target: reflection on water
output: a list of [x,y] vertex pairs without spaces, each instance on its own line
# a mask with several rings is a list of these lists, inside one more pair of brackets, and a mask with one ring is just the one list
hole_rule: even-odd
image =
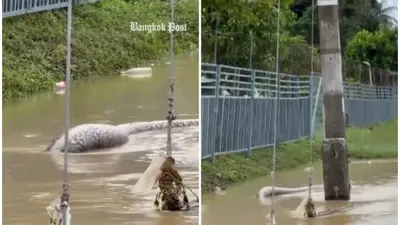
[[[3,115],[3,224],[14,225],[48,224],[48,217],[45,212],[45,207],[61,192],[63,161],[63,155],[58,153],[46,153],[42,152],[51,139],[63,131],[64,105],[64,97],[51,94],[44,94],[4,107]],[[141,133],[130,136],[130,140],[127,144],[112,151],[80,154],[69,154],[69,162],[72,223],[85,225],[90,224],[108,225],[115,224],[197,224],[198,210],[182,213],[158,213],[153,208],[154,192],[149,196],[136,196],[130,190],[151,161],[154,155],[166,151],[166,130]],[[72,126],[82,123],[103,123],[118,124],[139,121],[148,121],[164,119],[166,115],[169,67],[165,65],[153,68],[153,76],[148,79],[132,79],[120,76],[101,78],[95,81],[75,85],[71,91],[71,118]],[[198,67],[197,54],[177,58],[176,67],[176,112],[179,118],[197,118],[198,106]],[[198,193],[198,127],[173,129],[173,153],[186,184]],[[189,191],[189,199],[195,199]]]
[[[276,213],[277,224],[287,224],[308,225],[312,224],[327,225],[355,225],[397,224],[397,162],[376,162],[372,161],[371,163],[354,163],[350,164],[350,172],[352,185],[351,196],[351,201],[354,205],[354,208],[347,211],[323,218],[315,219],[293,218],[289,212],[296,209],[304,197],[308,195],[308,192],[275,197],[274,206]],[[204,196],[205,206],[202,207],[202,224],[209,225],[229,224],[231,225],[258,224],[267,224],[266,216],[270,211],[271,205],[261,205],[256,198],[256,194],[261,187],[269,185],[269,178],[263,178],[258,180],[250,182],[231,188],[223,195],[212,195]],[[293,171],[289,171],[277,173],[277,186],[294,187],[307,185],[308,174],[303,171],[303,169]],[[338,207],[348,204],[348,202],[325,202],[322,189],[317,189],[311,193],[319,210]],[[321,184],[322,178],[321,170],[316,170],[314,177],[314,184]],[[315,168],[321,168],[321,165],[315,165]],[[230,215],[229,217],[223,215]]]

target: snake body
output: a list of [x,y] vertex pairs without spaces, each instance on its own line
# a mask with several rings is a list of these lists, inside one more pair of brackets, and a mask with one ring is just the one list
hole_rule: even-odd
[[[163,121],[137,122],[118,125],[100,124],[82,124],[72,128],[69,131],[68,140],[69,138],[68,152],[75,153],[79,153],[121,146],[125,144],[129,141],[129,135],[146,131],[161,130],[168,127],[168,123],[164,120]],[[46,149],[46,151],[55,152],[53,151],[64,152],[64,133],[53,139]],[[196,119],[188,120],[177,120],[173,121],[172,126],[174,128],[181,127],[198,126],[200,122]]]
[[[274,187],[274,196],[289,194],[301,192],[305,192],[309,190],[309,188],[308,186],[304,186],[302,187],[291,188],[281,187]],[[261,188],[258,194],[259,199],[263,199],[271,197],[273,192],[272,187],[273,186],[268,186]],[[314,188],[320,188],[324,186],[320,185],[315,185],[311,187]]]

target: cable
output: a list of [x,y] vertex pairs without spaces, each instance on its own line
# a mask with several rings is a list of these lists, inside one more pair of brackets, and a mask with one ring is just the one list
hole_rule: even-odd
[[277,123],[278,115],[279,109],[278,111],[278,106],[280,95],[280,85],[279,64],[279,60],[280,42],[279,37],[280,39],[280,0],[276,0],[278,1],[277,8],[277,42],[276,47],[277,45],[276,54],[276,89],[277,87],[275,99],[274,126],[274,133],[273,140],[274,138],[273,155],[273,162],[272,175],[271,173],[272,179],[272,186],[271,207],[271,213],[270,211],[271,221],[272,225],[275,225],[276,222],[275,219],[274,199],[275,193],[275,182],[276,160],[276,156],[277,134]]
[[[168,104],[168,108],[167,110],[168,114],[167,118],[168,122],[167,141],[167,155],[170,156],[172,155],[172,121],[176,119],[174,115],[174,104],[173,106],[174,98],[174,87],[175,83],[174,70],[174,37],[173,30],[170,30],[170,74],[169,83]],[[171,20],[170,24],[173,24],[174,18],[174,0],[170,0],[171,12]]]
[[[313,52],[314,48],[314,0],[312,0],[312,6],[311,4],[312,12],[312,16],[311,25],[312,23],[311,30],[311,65],[310,86],[310,135],[309,139],[310,145],[310,160],[309,158],[310,168],[308,181],[309,183],[309,198],[311,198],[311,192],[313,181],[313,177],[312,179],[313,173],[312,167],[313,161],[313,130],[314,126],[313,115],[313,95],[314,89],[313,91],[314,75],[314,65],[313,67],[314,60],[314,56]],[[317,103],[316,103],[314,107],[317,107]],[[318,92],[315,94],[319,94]]]
[[68,5],[67,28],[67,40],[66,71],[66,80],[65,103],[65,121],[64,144],[64,169],[62,190],[63,190],[60,201],[61,207],[63,214],[63,220],[62,218],[63,225],[68,225],[68,208],[69,196],[68,173],[68,160],[69,138],[70,112],[70,94],[71,60],[71,44],[72,22],[72,0],[68,0]]

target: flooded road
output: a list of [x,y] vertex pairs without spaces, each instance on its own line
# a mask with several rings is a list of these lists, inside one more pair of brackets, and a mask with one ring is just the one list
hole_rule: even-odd
[[[4,107],[3,112],[3,224],[12,225],[48,224],[49,218],[44,209],[61,192],[63,161],[63,154],[42,152],[51,139],[63,132],[64,116],[64,97],[46,93]],[[160,213],[153,209],[154,192],[149,196],[137,196],[130,191],[141,174],[149,165],[155,154],[166,152],[166,130],[139,133],[131,136],[127,144],[112,151],[80,154],[69,154],[70,188],[70,200],[72,211],[72,224],[97,224],[101,225],[120,224],[170,224],[174,225],[185,224],[197,224],[198,210],[182,213]],[[99,78],[89,82],[74,84],[71,90],[71,127],[83,123],[101,123],[118,124],[143,121],[161,120],[166,117],[169,69],[169,64],[162,63],[153,68],[152,78],[135,79],[118,76]],[[176,77],[175,100],[176,115],[179,119],[198,118],[198,62],[197,53],[176,57],[175,66]],[[176,159],[178,167],[186,184],[198,194],[198,127],[173,129],[173,155]],[[189,200],[195,199],[188,190]]]
[[[397,190],[397,161],[370,161],[368,162],[352,162],[350,165],[350,177],[352,185],[351,198],[354,208],[347,211],[329,216],[324,218],[314,219],[306,219],[299,217],[293,217],[290,213],[290,211],[296,210],[303,198],[308,195],[308,192],[298,193],[285,196],[276,196],[274,206],[276,213],[276,224],[307,225],[379,225],[383,224],[388,225],[393,225],[397,224],[398,215],[397,212],[398,207],[397,202],[398,195]],[[270,213],[270,204],[266,205],[261,205],[256,196],[261,187],[271,185],[271,179],[268,177],[263,178],[233,187],[224,192],[214,195],[203,196],[202,215],[202,223],[205,225],[217,225],[221,224],[238,225],[254,224],[255,225],[267,224],[266,216]],[[278,172],[276,176],[277,186],[292,187],[307,186],[308,179],[308,175],[303,168],[293,171],[286,171]],[[345,202],[324,202],[323,189],[315,189],[312,193],[313,198],[318,209],[323,209],[339,207],[348,204]],[[322,173],[320,164],[315,164],[314,185],[322,184]]]

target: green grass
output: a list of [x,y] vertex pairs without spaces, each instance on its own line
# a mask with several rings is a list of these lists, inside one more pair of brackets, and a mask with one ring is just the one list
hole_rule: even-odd
[[397,134],[398,124],[397,120],[393,121],[387,122],[368,128],[355,128],[349,129],[348,134],[348,142],[349,156],[352,158],[362,159],[383,158],[393,158],[397,157],[398,153],[397,142]]
[[[226,188],[236,183],[262,176],[269,174],[266,168],[272,168],[272,156],[273,152],[271,148],[254,150],[250,158],[246,158],[244,153],[236,153],[218,156],[214,164],[209,160],[202,160],[202,192],[210,192],[216,187]],[[359,159],[386,158],[397,158],[398,153],[397,146],[397,120],[388,122],[369,128],[349,128],[348,133],[348,152],[350,158]],[[304,139],[293,143],[284,144],[277,146],[276,157],[276,170],[291,169],[309,163],[311,151],[309,141]],[[317,138],[314,142],[312,152],[314,160],[319,160],[321,156],[321,138]]]
[[[73,80],[92,78],[99,76],[118,75],[121,70],[139,66],[145,66],[150,62],[169,56],[169,32],[157,32],[147,33],[130,31],[130,22],[137,22],[141,24],[167,24],[170,19],[170,7],[167,1],[129,0],[106,0],[94,4],[80,5],[73,8],[72,76]],[[66,9],[62,9],[45,12],[35,13],[3,20],[3,87],[2,91],[4,104],[36,93],[49,90],[53,87],[54,83],[64,79],[65,75],[66,33]],[[176,53],[198,49],[198,1],[184,0],[175,3],[175,17],[174,21],[178,24],[187,24],[187,32],[175,32],[175,44],[174,49]]]

